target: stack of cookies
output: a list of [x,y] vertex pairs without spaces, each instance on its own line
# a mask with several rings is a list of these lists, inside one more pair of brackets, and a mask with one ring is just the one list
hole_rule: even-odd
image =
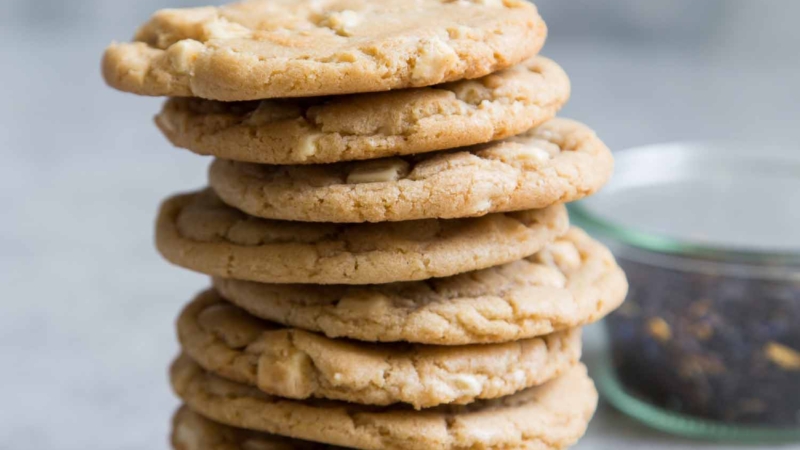
[[161,11],[139,30],[133,43],[113,44],[104,57],[104,75],[113,87],[136,94],[170,96],[155,123],[174,145],[214,157],[208,189],[167,199],[157,221],[157,247],[170,262],[212,276],[213,286],[186,305],[176,325],[183,351],[171,368],[171,384],[185,405],[174,418],[173,445],[180,450],[309,448],[410,449],[566,448],[584,433],[596,406],[597,394],[581,362],[580,327],[601,318],[622,303],[628,285],[610,253],[580,230],[570,227],[564,203],[592,194],[608,180],[614,164],[610,152],[587,126],[554,116],[569,98],[569,79],[556,63],[538,55],[547,31],[534,5],[518,0],[253,0],[228,6]]

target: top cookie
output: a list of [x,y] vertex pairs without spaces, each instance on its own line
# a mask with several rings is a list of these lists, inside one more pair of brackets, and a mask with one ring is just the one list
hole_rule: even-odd
[[558,64],[544,57],[536,56],[508,69],[474,80],[462,80],[430,87],[396,90],[387,92],[301,99],[270,100],[247,102],[223,102],[193,98],[170,98],[154,121],[166,137],[175,145],[202,155],[211,155],[231,160],[264,164],[300,164],[327,163],[421,153],[482,143],[519,134],[552,118],[570,96],[570,80]]
[[225,6],[168,10],[160,11],[138,31],[132,43],[113,44],[107,49],[103,63],[103,75],[111,87],[141,95],[190,96],[227,101],[369,92],[430,85],[467,78],[476,78],[513,65],[537,53],[543,45],[547,30],[535,7],[523,0],[381,0],[252,0]]

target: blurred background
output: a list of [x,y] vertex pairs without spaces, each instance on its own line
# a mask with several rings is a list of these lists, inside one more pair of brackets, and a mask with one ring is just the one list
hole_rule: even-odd
[[[0,5],[0,94],[0,193],[3,203],[0,225],[0,284],[4,298],[0,307],[0,354],[4,362],[0,377],[0,449],[165,448],[170,416],[177,403],[167,388],[166,367],[177,351],[172,324],[180,306],[207,283],[204,277],[170,267],[157,256],[152,244],[152,223],[158,202],[170,193],[204,185],[206,160],[170,147],[149,120],[157,111],[162,100],[123,95],[104,86],[98,70],[102,50],[112,40],[127,40],[156,8],[214,4],[198,0],[38,0],[1,0]],[[800,142],[800,0],[662,0],[538,0],[551,34],[544,53],[561,63],[573,81],[573,98],[562,114],[591,124],[613,150],[663,141],[716,138]],[[580,449],[678,448],[727,448],[720,445],[694,443],[649,431],[603,406]]]

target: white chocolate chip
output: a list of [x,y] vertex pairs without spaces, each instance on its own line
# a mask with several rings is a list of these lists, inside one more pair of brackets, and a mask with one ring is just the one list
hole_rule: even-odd
[[561,269],[566,271],[578,269],[582,263],[582,259],[580,253],[575,245],[569,242],[563,241],[557,241],[551,247],[555,262]]
[[257,385],[262,391],[275,394],[279,393],[290,398],[306,398],[312,393],[313,389],[307,375],[312,371],[313,365],[309,356],[304,352],[298,350],[290,345],[280,348],[273,347],[261,355],[258,362],[257,379]]
[[435,379],[429,381],[430,386],[430,390],[437,393],[440,397],[445,398],[449,398],[456,399],[463,395],[458,393],[453,389],[454,383],[448,383],[441,380]]
[[548,153],[552,157],[557,156],[561,152],[561,148],[556,144],[548,140],[535,138],[530,140],[525,143],[529,146],[535,147],[540,149]]
[[351,10],[344,10],[337,12],[329,12],[319,23],[319,25],[334,30],[339,36],[348,36],[352,35],[352,28],[358,25],[362,20],[361,15]]
[[559,146],[549,141],[541,139],[534,139],[519,137],[508,139],[509,146],[518,146],[513,150],[515,159],[523,161],[530,161],[540,163],[545,162],[558,155],[561,150]]
[[500,378],[494,378],[489,382],[489,386],[493,389],[498,390],[498,389],[502,389],[503,383],[502,379]]
[[550,154],[546,151],[540,148],[536,147],[526,147],[523,152],[521,152],[522,159],[528,159],[540,162],[547,162],[550,158]]
[[299,141],[295,152],[302,161],[316,154],[317,150],[317,142],[322,135],[323,134],[317,133],[311,133],[303,136]]
[[544,287],[565,288],[566,286],[566,277],[560,270],[553,266],[537,266],[536,268],[535,277],[537,285]]
[[396,181],[408,175],[410,166],[406,161],[396,158],[391,158],[360,163],[357,167],[350,172],[346,181],[349,184],[356,184],[382,182]]
[[540,260],[548,264],[554,265],[564,272],[569,272],[578,269],[582,263],[582,258],[580,253],[574,244],[566,241],[558,241],[551,244],[544,250],[540,254]]
[[485,6],[494,7],[499,7],[504,6],[504,2],[501,0],[473,0],[475,4],[480,4]]
[[517,141],[512,138],[503,144],[503,150],[501,158],[506,161],[512,162],[530,163],[537,165],[549,161],[553,156],[549,151],[543,148],[537,143],[532,143],[528,140]]
[[184,39],[170,46],[167,53],[170,63],[175,71],[184,74],[191,74],[195,61],[204,49],[204,45],[198,41],[190,39]]
[[310,10],[318,14],[322,13],[324,9],[325,2],[322,0],[311,0],[308,4]]
[[461,391],[462,391],[462,395],[473,396],[480,394],[482,388],[482,384],[476,377],[472,375],[462,374],[458,374],[452,379],[454,386]]
[[491,154],[500,159],[510,164],[515,164],[532,165],[537,166],[547,162],[551,159],[551,155],[545,150],[539,147],[516,143],[512,142],[503,142],[497,149],[489,149],[486,154]]
[[231,22],[223,18],[218,18],[203,25],[204,36],[206,40],[219,39],[228,39],[247,38],[252,36],[252,31],[243,25],[233,22]]
[[473,209],[476,213],[486,212],[492,208],[493,204],[491,200],[482,200],[476,204],[475,205]]
[[489,99],[489,91],[484,85],[476,81],[464,81],[453,86],[453,91],[456,97],[460,100],[473,105],[478,105],[483,101]]
[[[204,40],[200,34],[202,24],[216,17],[218,8],[210,7],[198,7],[200,8],[162,9],[156,12],[148,24],[140,28],[136,34],[136,40],[149,42],[153,42],[155,47],[165,49],[183,39],[194,39],[200,41]],[[182,25],[175,26],[178,22]]]
[[386,296],[377,292],[369,291],[357,291],[342,298],[337,305],[337,310],[344,314],[352,315],[356,317],[362,317],[366,318],[379,316],[386,313],[391,308],[391,300]]
[[549,142],[552,142],[560,140],[561,136],[552,130],[548,129],[537,129],[535,133],[540,138]]
[[437,36],[424,42],[420,48],[418,57],[412,73],[412,82],[418,82],[425,83],[442,81],[445,75],[458,61],[458,57],[454,49]]

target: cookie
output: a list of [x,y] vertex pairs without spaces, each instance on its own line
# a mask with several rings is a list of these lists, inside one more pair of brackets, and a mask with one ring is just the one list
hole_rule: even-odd
[[306,166],[271,166],[216,159],[209,170],[210,184],[223,201],[251,215],[264,218],[299,221],[345,223],[401,221],[437,218],[447,219],[479,216],[492,213],[542,208],[555,204],[577,200],[595,192],[607,182],[613,172],[613,158],[609,150],[588,127],[570,120],[554,119],[524,134],[493,143],[452,151],[366,161]]
[[173,197],[163,204],[157,221],[156,244],[163,256],[173,263],[195,271],[215,276],[270,283],[363,284],[420,280],[435,277],[443,277],[506,263],[531,255],[568,230],[568,217],[564,205],[558,205],[545,209],[493,215],[470,219],[344,225],[277,221],[254,218],[224,204],[210,190]]
[[571,329],[536,338],[531,338],[509,343],[449,347],[399,343],[378,344],[329,338],[298,329],[284,327],[251,316],[241,309],[225,301],[213,290],[201,294],[185,308],[177,321],[178,336],[184,352],[205,369],[227,379],[254,386],[269,394],[291,399],[324,398],[363,404],[386,405],[397,403],[408,403],[419,409],[447,403],[466,404],[476,400],[501,397],[532,386],[543,384],[576,364],[581,354],[580,329]]
[[543,57],[534,57],[516,66],[476,80],[465,80],[437,86],[379,93],[296,100],[271,100],[229,103],[189,98],[173,98],[167,101],[155,122],[172,144],[203,155],[211,155],[226,159],[263,164],[306,164],[368,159],[446,149],[482,143],[519,134],[552,118],[568,99],[570,92],[569,78],[557,64]]
[[174,414],[171,438],[172,449],[179,450],[344,450],[344,448],[324,444],[298,440],[270,434],[231,427],[211,421],[183,406]]
[[581,326],[599,320],[621,304],[627,292],[627,279],[609,251],[582,231],[574,228],[563,237],[532,257],[484,270],[424,281],[367,286],[317,285],[279,285],[215,278],[213,284],[223,297],[255,316],[285,325],[322,333],[331,338],[346,338],[376,342],[404,341],[424,344],[453,345],[506,342],[548,334],[563,329]]
[[479,401],[468,405],[444,405],[419,412],[401,405],[380,407],[325,400],[289,400],[265,394],[252,387],[229,381],[208,373],[186,356],[182,356],[171,367],[171,379],[174,390],[189,407],[208,418],[227,425],[307,440],[364,449],[394,449],[417,450],[492,448],[515,449],[562,449],[576,442],[584,433],[597,404],[597,394],[584,366],[579,364],[551,382],[499,399]]
[[139,29],[131,43],[114,43],[106,51],[103,61],[103,74],[108,84],[120,90],[143,95],[195,97],[227,101],[371,92],[432,85],[467,78],[476,78],[514,65],[538,53],[546,37],[546,27],[533,4],[520,0],[381,0],[251,0],[225,6],[161,10]]

